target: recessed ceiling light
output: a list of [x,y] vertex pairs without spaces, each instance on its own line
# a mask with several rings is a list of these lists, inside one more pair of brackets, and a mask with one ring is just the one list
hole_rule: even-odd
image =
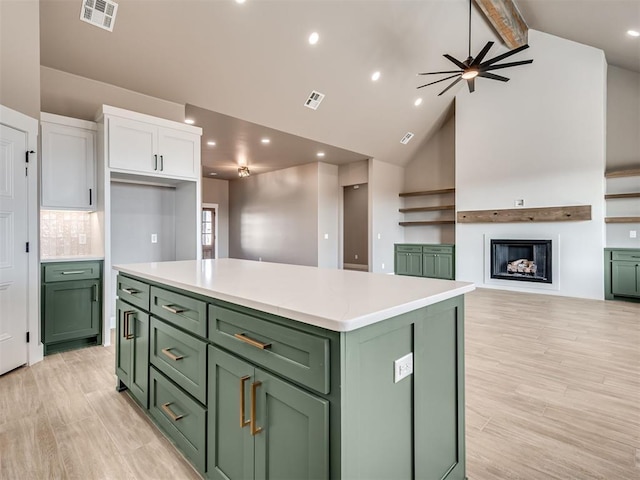
[[192,119],[188,119],[190,118],[186,119],[183,121],[187,124],[192,125],[196,122]]
[[628,30],[627,33],[629,36],[636,37],[640,37],[640,32],[639,32],[635,30]]
[[311,33],[308,39],[309,44],[313,45],[317,44],[317,43],[319,39],[319,34],[316,32],[312,32],[314,33]]
[[208,140],[207,145],[211,146],[215,146],[216,144],[216,142],[214,141],[209,141]]
[[414,104],[416,107],[420,105],[423,101],[423,99],[421,98],[417,98],[414,102]]
[[235,3],[241,4],[245,3],[246,0],[234,0],[237,2]]
[[268,138],[262,138],[261,141],[261,143],[265,144],[269,144],[270,143],[270,139]]
[[215,176],[218,174],[216,172],[212,172],[208,174],[211,176]]
[[321,158],[325,156],[325,153],[323,152],[319,152],[316,154],[318,155],[316,156]]
[[381,72],[379,71],[377,71],[372,74],[371,79],[373,81],[378,81],[381,75]]

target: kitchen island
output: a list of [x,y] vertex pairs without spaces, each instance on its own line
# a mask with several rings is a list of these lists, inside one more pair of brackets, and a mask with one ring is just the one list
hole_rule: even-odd
[[118,266],[116,367],[119,389],[127,389],[200,472],[210,478],[441,479],[465,479],[464,418],[464,294],[475,288],[469,283],[229,259],[167,262]]

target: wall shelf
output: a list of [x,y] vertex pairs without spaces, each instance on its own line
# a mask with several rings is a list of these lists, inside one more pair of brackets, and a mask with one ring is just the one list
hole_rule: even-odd
[[400,193],[399,196],[402,197],[425,196],[429,195],[444,194],[454,193],[456,188],[445,188],[447,189],[431,190],[426,191],[410,192]]
[[632,198],[640,198],[640,192],[636,192],[632,193],[626,193],[610,194],[606,194],[604,198],[607,199],[611,199]]
[[640,217],[635,216],[637,217],[605,217],[605,223],[640,223]]
[[455,220],[437,220],[433,221],[417,221],[403,222],[399,222],[400,227],[401,226],[415,226],[438,225],[442,225],[455,224]]
[[421,212],[436,211],[451,210],[455,209],[455,205],[443,205],[441,206],[424,207],[404,208],[400,208],[398,212],[405,213]]
[[623,170],[607,172],[605,174],[605,178],[629,177],[634,176],[640,176],[640,168],[635,169]]
[[584,221],[591,220],[591,205],[581,205],[579,206],[551,207],[506,209],[494,210],[459,211],[457,218],[458,223],[503,223],[526,222],[545,222],[568,221]]

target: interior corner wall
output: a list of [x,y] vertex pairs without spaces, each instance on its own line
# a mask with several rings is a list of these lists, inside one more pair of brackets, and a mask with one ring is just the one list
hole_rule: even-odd
[[339,171],[338,166],[320,162],[318,165],[318,240],[317,266],[325,268],[338,268],[339,256],[338,246],[339,242],[339,199],[340,195],[339,178]]
[[25,0],[21,1],[0,1],[0,104],[33,118],[40,119],[40,64],[39,1],[35,0]]
[[386,163],[372,158],[369,162],[369,178],[368,182],[369,196],[369,223],[370,227],[369,272],[386,273],[394,273],[394,244],[404,242],[404,229],[399,225],[401,202],[399,195],[402,190],[404,182],[404,168],[400,166]]
[[[430,137],[420,147],[416,154],[405,167],[403,192],[432,190],[450,188],[455,185],[455,116],[452,116]],[[455,225],[436,225],[433,226],[405,227],[404,239],[405,243],[455,243]],[[435,206],[454,203],[454,194],[415,197],[405,197],[403,206],[407,208],[416,207]],[[451,211],[436,211],[404,214],[404,221],[451,219]]]
[[229,181],[209,178],[202,179],[202,202],[205,204],[218,204],[218,230],[216,233],[216,240],[218,243],[218,258],[225,258],[229,257]]
[[[478,286],[599,299],[603,298],[604,271],[603,262],[604,234],[604,183],[606,119],[606,83],[607,67],[603,51],[529,29],[530,49],[513,60],[534,58],[533,64],[508,69],[509,83],[478,79],[473,95],[461,86],[456,99],[456,201],[457,211],[514,208],[515,199],[524,199],[526,208],[575,205],[592,205],[591,221],[487,224],[457,223],[456,228],[456,278],[473,282]],[[554,238],[559,240],[555,289],[547,289],[523,282],[507,282],[509,286],[496,284],[487,275],[488,263],[487,238]]]
[[235,258],[314,266],[318,264],[318,163],[308,164],[260,174],[229,182],[229,256]]
[[39,70],[41,80],[38,95],[41,100],[41,109],[45,112],[93,121],[100,107],[104,104],[183,123],[185,116],[185,109],[184,105],[153,97],[109,84],[43,66]]

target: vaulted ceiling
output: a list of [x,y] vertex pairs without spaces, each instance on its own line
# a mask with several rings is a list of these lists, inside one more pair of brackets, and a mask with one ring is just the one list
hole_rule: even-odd
[[[212,171],[218,168],[222,178],[239,162],[237,144],[241,136],[246,147],[264,135],[259,126],[310,140],[309,151],[337,147],[322,160],[337,164],[369,157],[400,165],[407,164],[421,144],[440,126],[457,92],[468,92],[456,88],[438,98],[440,84],[416,90],[425,81],[415,75],[418,71],[449,70],[452,66],[441,54],[448,53],[459,59],[467,56],[468,0],[247,0],[242,5],[233,0],[120,0],[114,31],[110,33],[80,21],[81,0],[40,0],[41,60],[42,65],[181,104],[200,114],[202,127],[231,117],[228,127],[204,131],[203,163]],[[612,50],[608,59],[628,69],[640,70],[640,40],[634,43],[623,34],[629,28],[640,29],[640,1],[522,0],[516,1],[530,27]],[[497,41],[489,56],[506,51],[477,9],[473,8],[472,51],[477,51],[489,40]],[[286,134],[270,144],[271,156],[293,155],[289,162],[304,163],[318,160],[288,146]],[[316,111],[302,106],[313,89],[327,95]],[[399,141],[408,131],[417,135],[407,146]],[[309,45],[308,38],[313,31],[320,33],[317,45]],[[512,59],[536,58],[534,48]],[[206,141],[213,137],[221,148],[207,150]],[[247,159],[250,164],[260,162],[260,150],[254,147],[255,157]],[[374,71],[381,71],[379,81],[370,80]],[[483,78],[478,80],[476,94],[481,94]],[[263,161],[266,170],[277,161]],[[218,118],[205,119],[207,111]],[[424,99],[418,107],[414,103],[418,97]]]

